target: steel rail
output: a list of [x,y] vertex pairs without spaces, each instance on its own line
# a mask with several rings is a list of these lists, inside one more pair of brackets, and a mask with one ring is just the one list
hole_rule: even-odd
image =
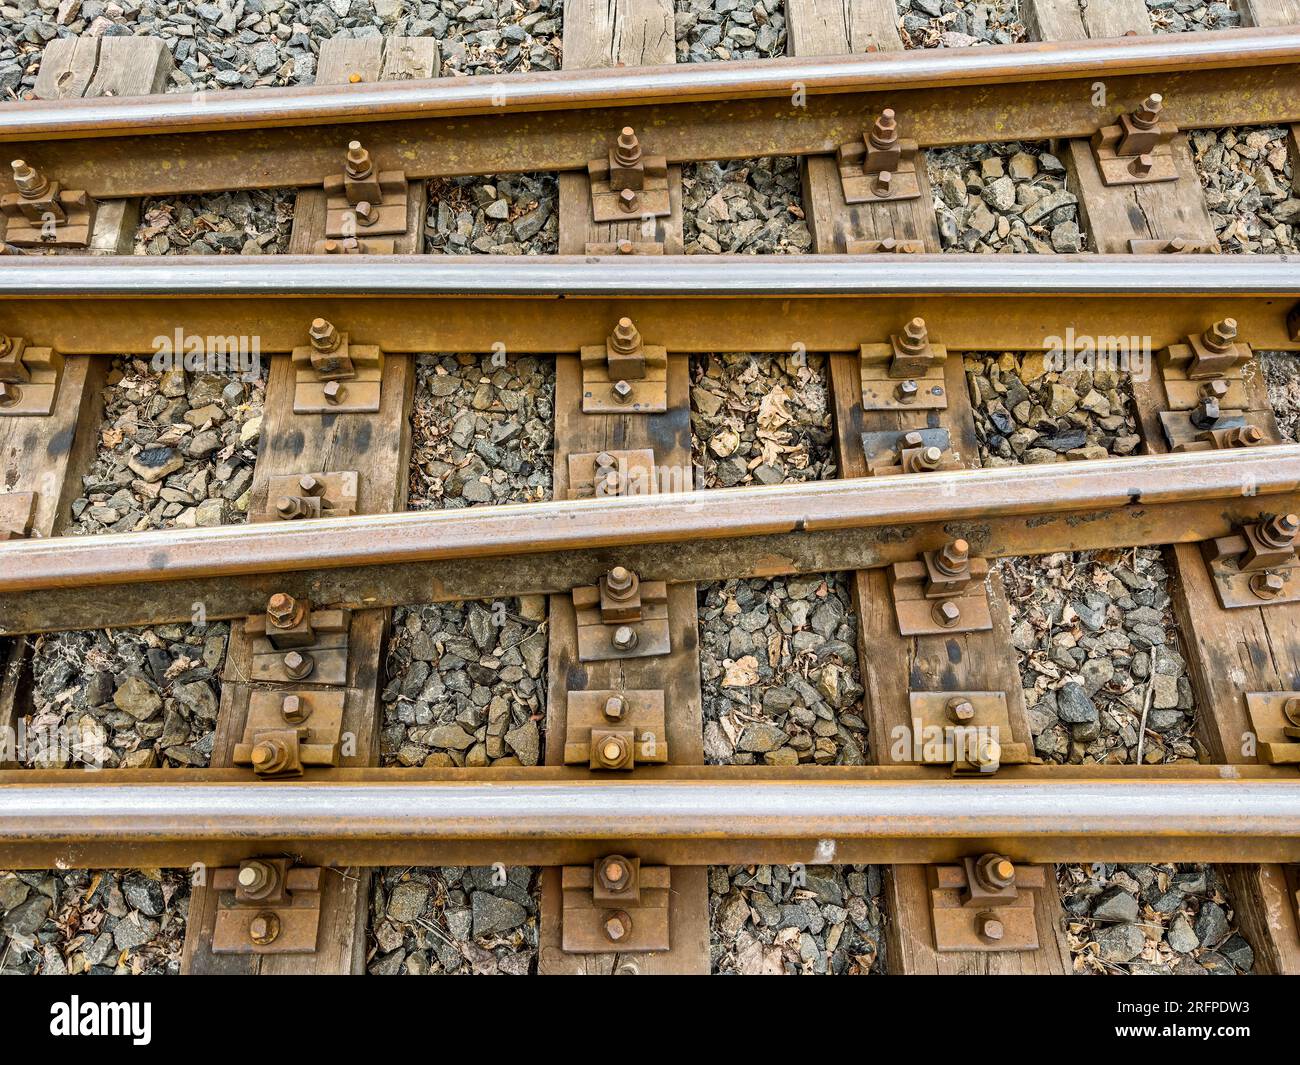
[[400,779],[391,771],[335,771],[339,776],[270,783],[204,780],[184,771],[44,774],[40,784],[11,783],[25,774],[9,772],[0,786],[0,863],[3,867],[153,865],[225,862],[260,853],[293,853],[307,861],[335,865],[518,862],[552,864],[589,860],[613,847],[631,850],[644,861],[682,865],[750,861],[933,862],[991,849],[1025,861],[1123,860],[1269,862],[1300,860],[1300,782],[1291,771],[1260,773],[1252,767],[1195,767],[1191,773],[1127,774],[1087,767],[1084,775],[1011,770],[983,780],[956,779],[922,767],[837,768],[813,774],[666,770],[651,778],[616,781],[542,771],[507,775],[486,771]]
[[[603,154],[617,128],[629,123],[647,132],[646,149],[675,161],[827,152],[862,135],[864,118],[892,105],[901,115],[900,133],[927,145],[1087,136],[1154,90],[1165,93],[1167,119],[1183,128],[1288,122],[1300,118],[1300,35],[1294,26],[1105,40],[718,64],[562,72],[475,78],[123,98],[32,102],[0,110],[0,139],[65,185],[112,197],[315,184],[341,167],[341,147],[354,137],[364,138],[379,164],[418,178],[527,170],[574,170]],[[1096,105],[1094,84],[1106,85],[1105,106]]]
[[940,255],[932,256],[756,256],[479,258],[463,257],[238,257],[175,259],[26,256],[0,257],[0,331],[71,354],[148,354],[180,332],[216,344],[244,341],[268,355],[306,344],[308,324],[317,315],[329,318],[359,343],[377,344],[390,353],[439,351],[553,354],[603,342],[620,315],[632,315],[647,340],[675,351],[853,351],[864,341],[881,341],[916,314],[927,319],[932,337],[954,350],[1043,350],[1076,334],[1102,342],[1117,340],[1131,356],[1151,353],[1226,316],[1238,319],[1242,340],[1264,349],[1300,349],[1300,318],[1287,319],[1300,300],[1300,269],[1279,256],[1087,256],[1053,257]]
[[563,592],[594,581],[614,564],[629,566],[644,579],[679,581],[864,569],[913,558],[961,535],[977,555],[998,556],[1206,540],[1265,515],[1300,510],[1300,444],[1245,449],[708,491],[424,512],[0,543],[0,633],[139,624],[189,618],[193,602],[203,602],[209,618],[259,612],[272,591],[288,591],[317,602],[370,607],[510,594]]

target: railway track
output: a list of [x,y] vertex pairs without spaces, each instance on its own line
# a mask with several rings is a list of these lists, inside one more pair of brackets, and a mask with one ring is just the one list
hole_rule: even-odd
[[[609,69],[441,80],[428,40],[330,42],[313,88],[159,95],[155,67],[118,92],[23,103],[0,112],[0,141],[25,160],[0,182],[15,200],[0,268],[0,523],[0,635],[10,637],[0,703],[0,868],[196,867],[182,969],[188,972],[345,972],[365,969],[372,869],[439,864],[492,870],[476,894],[513,890],[508,867],[542,866],[533,941],[540,972],[709,972],[711,867],[790,866],[796,893],[829,866],[889,866],[873,947],[897,972],[1068,972],[1074,964],[1053,863],[1222,863],[1238,932],[1261,972],[1300,972],[1297,556],[1300,450],[1278,427],[1259,353],[1300,351],[1300,275],[1287,255],[1223,256],[1189,147],[1189,131],[1300,123],[1300,25],[1152,38],[1143,5],[1105,4],[1090,16],[1039,0],[1033,23],[1070,39],[1002,47],[859,55],[824,22],[799,21],[802,53],[780,60],[689,68],[644,48],[631,63],[607,42]],[[1073,694],[1059,765],[1023,679],[1004,559],[1163,549],[1199,760],[1170,753],[1148,715],[1178,713],[1183,688],[1152,705],[1163,640],[1147,639],[1147,692],[1130,711],[1137,746],[1084,758],[1101,726],[1079,662],[1053,668]],[[406,513],[422,355],[456,351],[481,379],[529,359],[552,372],[549,499]],[[1068,192],[1043,218],[1076,209],[1093,253],[1047,257],[943,254],[926,149],[1051,138]],[[826,448],[839,480],[715,488],[699,457],[733,455],[701,431],[698,359],[753,352],[824,380]],[[684,256],[683,164],[799,154],[812,255]],[[423,253],[430,179],[558,170],[558,256],[431,258]],[[131,255],[140,199],[230,190],[296,189],[290,255],[178,261]],[[99,696],[80,688],[70,707],[134,738],[133,761],[40,702],[41,641],[64,631],[191,628],[197,647],[216,623],[224,646],[203,668],[170,659],[98,670]],[[709,673],[703,603],[735,583],[810,580],[825,603],[841,585],[858,630],[810,652],[808,612],[765,644],[731,640],[723,678]],[[252,468],[218,452],[240,492],[203,527],[120,531],[113,501],[127,489],[176,506],[194,482],[197,439],[255,394],[261,403]],[[99,396],[152,352],[160,416],[190,427],[141,440],[124,479],[108,483],[93,462],[124,427],[104,421]],[[415,603],[492,613],[489,628],[404,662],[430,665],[411,693],[389,664],[407,649]],[[1035,357],[1079,422],[1025,436],[1012,393]],[[207,738],[165,746],[177,686],[205,689]],[[1014,353],[991,392],[1010,426],[994,443],[976,361],[986,353]],[[480,438],[474,492],[492,497],[514,437]],[[764,457],[744,473],[778,469],[780,404],[758,416]],[[393,705],[442,739],[393,752]],[[256,381],[190,404],[188,378]],[[727,765],[716,763],[728,703],[741,710]],[[1096,444],[1082,393],[1118,420]],[[467,681],[424,700],[451,660]],[[69,536],[97,509],[113,534]],[[524,696],[502,698],[496,677],[512,669]],[[656,2],[628,5],[629,22],[663,15]],[[1107,14],[1137,21],[1088,40]],[[73,50],[44,58],[80,72]],[[441,698],[446,716],[414,717]]]

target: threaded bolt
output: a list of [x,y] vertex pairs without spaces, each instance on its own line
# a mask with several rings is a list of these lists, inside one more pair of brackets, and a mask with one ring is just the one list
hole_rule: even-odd
[[1225,398],[1229,391],[1229,385],[1225,380],[1218,378],[1202,383],[1199,388],[1199,394],[1203,397],[1210,397],[1221,400]]
[[1015,878],[1015,866],[1011,860],[1001,854],[991,853],[981,856],[976,863],[975,868],[976,879],[986,890],[1002,890],[1012,886]]
[[315,496],[320,494],[323,490],[323,486],[319,479],[312,475],[304,475],[298,479],[299,488],[306,496]]
[[900,381],[895,390],[895,395],[900,402],[908,403],[914,400],[918,394],[919,390],[918,386],[915,380],[911,379]]
[[974,717],[976,712],[973,703],[964,697],[957,696],[947,700],[946,709],[949,717],[954,723],[961,724],[969,723]]
[[1300,531],[1300,517],[1295,514],[1274,515],[1262,523],[1259,530],[1261,539],[1271,546],[1279,548],[1284,548],[1292,545]]
[[642,157],[642,149],[632,126],[623,127],[617,139],[615,150],[615,160],[620,166],[629,167],[636,165]]
[[291,496],[282,496],[277,499],[275,506],[276,511],[281,518],[286,520],[300,517],[304,512],[299,499]]
[[642,345],[641,334],[630,318],[622,316],[617,323],[611,336],[611,344],[615,350],[626,354],[636,352]]
[[255,771],[263,773],[272,773],[286,765],[288,761],[288,749],[279,739],[269,738],[259,741],[253,748],[251,754],[251,761]]
[[616,247],[617,253],[621,255],[629,255],[633,253],[634,249],[634,243],[630,240],[625,238],[618,241]]
[[1218,353],[1223,353],[1229,350],[1236,340],[1238,333],[1238,324],[1236,319],[1229,317],[1216,322],[1202,334],[1202,342],[1207,348]]
[[1158,93],[1152,93],[1147,97],[1136,111],[1131,116],[1134,124],[1140,128],[1145,129],[1153,128],[1159,120],[1160,114],[1163,108],[1163,96]]
[[354,179],[362,179],[368,177],[372,170],[372,161],[368,152],[359,141],[349,141],[345,167],[348,176]]
[[923,435],[917,431],[907,431],[902,438],[902,445],[906,448],[916,448],[921,446],[924,441]]
[[624,403],[630,400],[632,393],[632,386],[625,380],[618,380],[612,388],[613,396],[616,402]]
[[1264,433],[1258,426],[1248,425],[1227,430],[1225,438],[1229,446],[1242,447],[1249,447],[1261,444],[1264,440]]
[[928,334],[926,324],[922,317],[914,317],[905,325],[900,341],[900,346],[911,352],[921,352],[928,344]]
[[625,188],[619,192],[618,199],[618,204],[621,210],[627,213],[632,213],[639,207],[639,197],[636,191],[632,189]]
[[16,186],[26,199],[35,199],[44,194],[48,189],[49,183],[47,178],[23,160],[19,159],[12,162],[13,178]]
[[923,449],[915,458],[916,465],[923,470],[932,471],[937,469],[942,459],[942,450],[936,446],[930,446]]
[[603,710],[604,716],[610,720],[618,720],[622,718],[626,709],[626,700],[624,696],[620,695],[613,695],[606,700]]
[[893,147],[898,138],[896,117],[893,109],[885,108],[874,122],[869,138],[871,146],[878,149],[887,149]]
[[957,538],[944,545],[937,558],[938,568],[945,573],[951,575],[958,573],[965,568],[969,561],[969,543],[965,539]]
[[615,648],[621,651],[629,651],[637,647],[638,637],[636,630],[629,626],[623,625],[617,628],[612,638],[612,643]]
[[336,404],[342,401],[346,394],[346,387],[336,380],[330,380],[325,383],[322,390],[325,401],[332,405]]
[[606,576],[606,590],[616,598],[626,598],[636,589],[638,582],[636,575],[623,566],[614,566]]
[[322,353],[329,353],[335,351],[341,343],[341,337],[333,323],[323,318],[318,317],[312,320],[309,330],[309,340],[313,349]]
[[892,188],[893,178],[892,173],[887,170],[882,170],[875,175],[875,180],[874,184],[875,192],[880,196],[886,196],[890,194]]

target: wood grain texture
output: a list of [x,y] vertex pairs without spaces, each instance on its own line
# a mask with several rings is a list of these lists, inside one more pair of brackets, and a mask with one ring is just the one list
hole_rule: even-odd
[[1078,0],[1025,0],[1020,9],[1029,39],[1043,41],[1069,41],[1090,38],[1114,38],[1129,34],[1150,35],[1153,31],[1149,12],[1143,0],[1087,0],[1086,4]]
[[564,14],[563,69],[586,69],[616,66],[652,66],[673,63],[675,59],[674,9],[672,0],[566,0]]
[[[293,413],[294,372],[287,355],[271,359],[258,455],[250,497],[250,512],[264,509],[271,477],[309,472],[354,470],[359,473],[358,514],[402,511],[406,506],[411,439],[410,418],[415,379],[413,357],[387,356],[381,386],[381,408],[377,413],[301,414]],[[182,966],[186,973],[291,974],[343,974],[364,972],[370,870],[331,868],[325,871],[317,952],[303,955],[215,955],[211,949],[218,893],[205,885],[193,891]],[[379,678],[389,619],[388,610],[354,611],[350,628],[343,734],[353,736],[352,754],[343,758],[343,765],[377,765],[382,712],[378,700]],[[232,626],[211,765],[228,767],[245,725],[253,686],[250,681],[251,642],[238,622]],[[334,39],[321,46],[322,67],[332,81],[347,81],[351,72],[378,78],[384,66],[379,40]],[[325,197],[322,189],[305,189],[298,193],[289,253],[309,254],[324,230]],[[407,237],[413,250],[421,250],[426,185],[413,185]],[[303,333],[305,338],[311,310],[304,310]],[[435,76],[434,64],[418,76]]]
[[901,51],[904,47],[898,28],[899,16],[894,0],[786,0],[786,15],[791,54],[798,56],[829,55],[847,55],[873,51]]

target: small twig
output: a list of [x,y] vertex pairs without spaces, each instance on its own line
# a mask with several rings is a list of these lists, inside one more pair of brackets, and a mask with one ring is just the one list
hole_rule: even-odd
[[1154,659],[1151,658],[1150,671],[1139,728],[1139,732],[1135,760],[1137,765],[1141,765],[1147,720],[1153,697],[1155,669]]

